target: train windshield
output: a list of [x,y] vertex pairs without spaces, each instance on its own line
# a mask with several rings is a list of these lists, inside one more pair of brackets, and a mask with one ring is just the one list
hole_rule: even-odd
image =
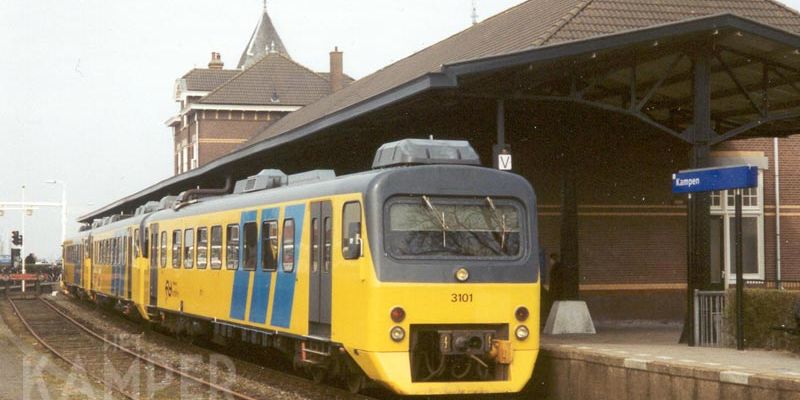
[[392,199],[388,204],[386,219],[386,249],[394,258],[515,258],[520,255],[522,247],[521,226],[521,217],[524,211],[519,202],[507,199],[496,199],[491,197],[477,198],[436,198],[428,196],[410,196]]

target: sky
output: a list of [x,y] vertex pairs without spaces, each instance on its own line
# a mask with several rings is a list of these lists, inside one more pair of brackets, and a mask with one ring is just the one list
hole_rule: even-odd
[[[20,201],[24,184],[28,201],[60,202],[62,184],[45,184],[49,179],[66,183],[69,222],[67,233],[78,231],[77,217],[170,177],[173,165],[171,132],[163,123],[179,110],[172,97],[175,80],[194,67],[206,67],[212,51],[220,52],[227,68],[234,68],[261,14],[263,0],[1,0],[0,9],[0,202]],[[329,68],[329,52],[337,45],[344,53],[345,73],[358,79],[462,30],[471,24],[472,0],[268,0],[268,8],[273,21],[293,59],[314,70],[324,72]],[[54,260],[60,253],[60,208],[40,208],[25,220],[25,252]],[[0,254],[8,254],[11,230],[21,230],[21,212],[11,211],[0,217]],[[524,1],[523,0],[476,0],[480,21]],[[800,8],[800,0],[784,2],[795,9]]]
[[[227,68],[234,68],[261,14],[263,0],[1,0],[0,9],[0,202],[21,201],[23,184],[27,202],[60,202],[63,185],[43,183],[52,179],[66,184],[68,225],[67,234],[78,231],[77,217],[151,185],[172,175],[172,138],[164,122],[179,111],[171,95],[175,80],[194,67],[206,67],[212,51],[220,52]],[[326,0],[268,0],[268,11],[292,58],[315,71],[329,71],[329,52],[337,45],[344,53],[345,73],[358,79],[462,30],[471,24],[472,0]],[[59,207],[34,209],[33,215],[25,217],[25,252],[52,260],[60,256],[61,220]],[[20,211],[7,211],[0,219],[0,254],[8,254],[11,230],[21,230],[22,216]],[[524,0],[476,0],[480,20],[520,3]]]

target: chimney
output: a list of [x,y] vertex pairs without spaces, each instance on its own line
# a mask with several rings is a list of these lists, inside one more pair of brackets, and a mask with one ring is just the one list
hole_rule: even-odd
[[336,46],[334,51],[330,52],[330,75],[329,77],[330,81],[331,93],[335,92],[343,88],[344,84],[343,61],[343,53],[338,50]]
[[219,70],[223,69],[224,65],[224,63],[222,62],[220,53],[216,52],[212,52],[211,55],[211,59],[209,63],[208,64],[208,68],[211,69]]

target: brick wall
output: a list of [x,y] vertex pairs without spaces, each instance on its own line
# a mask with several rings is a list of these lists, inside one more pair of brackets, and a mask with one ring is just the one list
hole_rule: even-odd
[[178,160],[180,149],[180,145],[184,140],[189,146],[189,159],[191,160],[194,150],[193,146],[195,129],[199,126],[198,134],[199,138],[199,162],[198,166],[202,166],[237,149],[244,143],[286,114],[287,113],[244,111],[208,110],[189,112],[187,119],[188,124],[181,128],[182,124],[174,130],[174,146],[173,150],[174,170],[176,174],[181,173],[178,169]]
[[[579,239],[582,297],[588,301],[594,317],[600,319],[639,319],[657,311],[653,318],[679,320],[683,317],[686,275],[686,197],[672,195],[669,178],[673,172],[687,167],[688,148],[670,147],[640,143],[626,146],[612,140],[607,143],[594,143],[586,146],[592,152],[577,155],[578,169]],[[534,141],[531,145],[515,146],[515,154],[537,159],[521,161],[517,164],[522,172],[533,184],[540,202],[539,213],[540,241],[546,252],[559,252],[560,230],[560,174],[555,150]],[[800,279],[800,229],[800,137],[780,140],[780,156],[782,219],[782,267],[784,280]],[[753,139],[724,143],[713,151],[761,151],[769,160],[769,169],[763,173],[764,213],[764,258],[766,279],[776,279],[775,211],[773,145],[772,139]],[[653,295],[648,302],[648,290]]]

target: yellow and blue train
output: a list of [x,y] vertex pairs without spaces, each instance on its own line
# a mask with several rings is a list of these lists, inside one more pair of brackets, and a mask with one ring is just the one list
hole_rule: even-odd
[[241,342],[280,350],[298,367],[308,370],[315,379],[342,378],[353,392],[374,381],[400,394],[496,393],[520,391],[531,377],[539,346],[539,267],[535,195],[529,183],[518,175],[481,167],[476,153],[467,142],[409,139],[383,145],[376,154],[372,170],[339,177],[323,169],[290,176],[271,169],[236,183],[234,191],[192,190],[141,206],[133,216],[115,216],[95,222],[64,243],[65,261],[64,285],[71,293],[112,305],[174,333],[226,343]]

